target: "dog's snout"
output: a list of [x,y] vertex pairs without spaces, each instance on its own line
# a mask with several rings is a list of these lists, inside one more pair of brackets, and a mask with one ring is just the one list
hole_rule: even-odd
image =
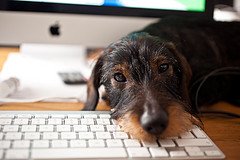
[[162,110],[157,111],[153,113],[154,112],[144,112],[144,113],[141,117],[140,122],[144,130],[151,134],[153,134],[157,135],[162,133],[166,128],[168,124],[168,116],[166,112],[161,109]]

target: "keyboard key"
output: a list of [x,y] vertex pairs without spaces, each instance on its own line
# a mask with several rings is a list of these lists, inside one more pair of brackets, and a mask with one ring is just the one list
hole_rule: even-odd
[[24,132],[36,132],[36,125],[22,125],[22,127],[21,131]]
[[34,140],[32,146],[33,144],[33,148],[48,148],[49,146],[49,141],[47,140]]
[[107,139],[106,142],[108,147],[123,147],[123,145],[122,140],[118,139]]
[[43,135],[43,139],[48,139],[49,140],[54,139],[58,139],[58,132],[44,132]]
[[28,140],[16,140],[18,141],[14,141],[13,144],[13,148],[29,148],[30,146],[30,141]]
[[106,119],[110,119],[111,117],[111,115],[109,114],[100,114],[99,117],[100,118]]
[[12,141],[4,140],[2,141],[0,141],[0,149],[5,149],[10,148],[11,142]]
[[70,143],[70,147],[77,148],[81,147],[79,148],[83,147],[86,147],[87,145],[86,144],[86,140],[71,140]]
[[121,131],[121,129],[119,125],[106,125],[107,131],[111,132],[120,131]]
[[52,159],[63,158],[67,159],[74,158],[123,158],[128,157],[124,148],[81,148],[81,150],[78,148],[60,148],[58,149],[33,149],[32,152],[32,157],[30,158],[37,159]]
[[155,147],[151,148],[150,146],[149,150],[152,156],[152,157],[156,158],[163,157],[168,157],[169,155],[165,148],[161,147],[157,148]]
[[174,142],[172,140],[168,139],[159,139],[158,141],[161,147],[175,147],[176,146]]
[[94,125],[94,120],[92,119],[82,119],[80,120],[82,125]]
[[6,159],[18,159],[16,160],[28,159],[29,157],[29,150],[25,149],[10,149],[6,151]]
[[88,130],[88,129],[87,125],[73,125],[73,130],[76,132],[87,132]]
[[193,134],[190,132],[187,132],[180,134],[180,137],[184,139],[191,139],[195,138]]
[[79,132],[79,139],[94,139],[94,136],[92,132]]
[[30,114],[17,114],[17,116],[15,117],[20,118],[32,118],[32,115]]
[[52,118],[48,119],[48,120],[47,124],[60,125],[62,124],[62,119],[58,118]]
[[126,147],[141,147],[141,145],[139,141],[140,140],[134,139],[125,139],[123,140]]
[[187,155],[185,151],[170,151],[169,153],[171,157],[187,157]]
[[19,125],[5,125],[3,128],[3,132],[17,132],[19,127]]
[[132,158],[139,157],[150,157],[150,154],[147,148],[142,147],[139,147],[135,148],[127,148],[127,151],[129,155],[129,157],[134,157]]
[[71,129],[70,125],[57,125],[57,131],[60,132],[70,132],[71,130]]
[[217,150],[207,150],[209,151],[205,151],[206,155],[209,156],[214,156],[212,157],[217,156],[221,156],[221,152],[220,152]]
[[111,136],[109,132],[96,132],[96,138],[99,139],[111,139]]
[[193,134],[198,138],[206,138],[206,136],[203,131],[198,128],[193,128],[195,129],[192,129]]
[[76,132],[61,132],[61,139],[76,139]]
[[184,146],[182,147],[187,146],[211,146],[213,145],[212,142],[207,139],[177,139],[175,140],[178,145],[179,146],[181,147]]
[[31,120],[31,124],[34,125],[42,125],[46,124],[46,120],[43,118],[35,118]]
[[158,147],[158,145],[156,141],[152,142],[142,141],[143,146],[146,147]]
[[98,119],[96,120],[98,125],[110,125],[110,123],[109,119],[105,119],[101,118],[103,119]]
[[14,118],[14,123],[12,124],[17,124],[21,125],[28,124],[29,120],[30,119],[24,118],[16,118],[15,120]]
[[20,132],[7,132],[5,136],[5,139],[8,140],[17,140],[21,139],[22,135],[22,133]]
[[29,140],[35,140],[40,139],[40,132],[26,132],[24,135],[24,139]]
[[185,147],[185,149],[189,156],[195,157],[204,156],[204,154],[200,149],[199,147]]
[[93,139],[95,140],[90,140],[88,141],[89,147],[105,147],[105,145],[104,140],[100,139],[99,140]]
[[204,153],[201,151],[190,151],[186,153],[190,154],[188,155],[192,157],[197,157],[204,156]]
[[90,125],[90,131],[95,132],[96,132],[103,131],[101,132],[105,131],[104,126],[102,125]]
[[194,151],[200,151],[202,150],[198,147],[185,147],[185,149],[187,152]]
[[11,124],[12,120],[13,119],[0,119],[0,125],[6,125]]
[[52,140],[52,148],[67,148],[68,147],[68,143],[67,140]]
[[53,130],[53,125],[39,125],[39,132],[52,132]]
[[65,119],[65,125],[78,125],[79,124],[78,119],[74,118],[67,118],[69,119]]
[[127,133],[123,132],[113,132],[113,135],[115,139],[128,139],[129,138]]

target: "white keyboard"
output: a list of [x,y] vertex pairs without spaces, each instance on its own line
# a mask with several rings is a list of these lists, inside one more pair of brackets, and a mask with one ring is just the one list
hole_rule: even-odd
[[173,137],[165,139],[158,139],[155,143],[150,143],[135,139],[131,139],[131,135],[123,132],[113,119],[110,118],[110,112],[104,112],[96,111],[92,112],[74,111],[0,111],[0,159],[31,159],[114,159],[196,159],[223,159],[226,157],[202,130],[194,126],[192,130],[183,134],[179,135],[179,137]]

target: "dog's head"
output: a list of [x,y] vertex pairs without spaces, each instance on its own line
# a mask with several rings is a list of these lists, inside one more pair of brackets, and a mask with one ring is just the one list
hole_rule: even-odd
[[191,76],[191,70],[185,58],[180,54],[172,43],[163,41],[157,37],[152,36],[146,33],[135,33],[123,38],[117,42],[112,44],[104,50],[104,52],[98,60],[94,68],[88,84],[88,97],[84,110],[95,110],[99,97],[98,89],[100,85],[104,85],[106,93],[105,95],[109,102],[110,106],[113,110],[112,116],[118,120],[123,129],[131,134],[135,137],[145,139],[161,135],[164,136],[173,136],[188,129],[192,125],[192,110],[189,103],[188,86]]

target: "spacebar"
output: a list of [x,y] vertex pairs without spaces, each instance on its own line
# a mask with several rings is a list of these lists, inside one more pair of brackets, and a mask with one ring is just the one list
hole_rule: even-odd
[[122,158],[127,157],[127,154],[125,149],[123,148],[64,148],[54,149],[51,148],[47,149],[33,149],[32,151],[31,158],[34,159],[61,159],[82,158]]

